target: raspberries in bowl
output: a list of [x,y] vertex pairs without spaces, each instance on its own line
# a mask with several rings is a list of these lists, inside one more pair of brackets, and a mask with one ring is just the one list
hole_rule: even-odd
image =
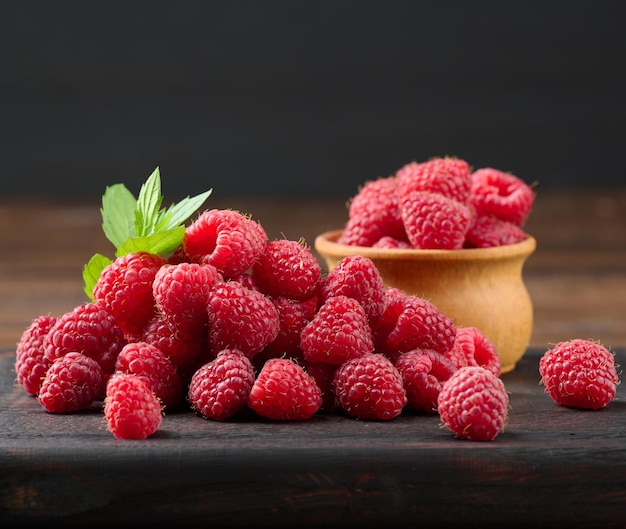
[[347,220],[343,228],[323,233],[316,237],[314,247],[332,271],[345,256],[358,255],[367,257],[374,262],[386,286],[429,299],[458,325],[477,327],[494,343],[502,363],[502,372],[511,371],[525,352],[531,336],[533,320],[532,302],[522,279],[523,264],[536,248],[536,240],[524,230],[524,224],[532,209],[535,195],[533,188],[515,175],[490,167],[473,170],[465,160],[452,157],[440,157],[421,162],[407,163],[392,175],[365,182],[349,202]]

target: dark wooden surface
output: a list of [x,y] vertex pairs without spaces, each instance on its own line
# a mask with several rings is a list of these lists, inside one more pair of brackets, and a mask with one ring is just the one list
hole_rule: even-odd
[[[3,528],[51,520],[65,527],[110,526],[132,524],[185,527],[364,527],[383,524],[407,527],[474,526],[487,527],[625,527],[626,515],[626,387],[618,387],[618,398],[603,410],[585,411],[557,406],[539,386],[538,361],[540,350],[530,349],[512,373],[502,375],[512,404],[506,429],[492,442],[472,442],[455,439],[448,430],[440,427],[438,416],[406,412],[390,422],[356,420],[338,413],[317,416],[301,423],[276,423],[245,415],[225,423],[208,421],[183,408],[167,414],[159,431],[146,441],[118,441],[107,432],[99,406],[73,415],[50,415],[35,400],[13,384],[11,350],[0,354],[0,516]],[[616,359],[625,365],[626,351],[619,350]]]
[[[617,400],[604,410],[588,412],[557,407],[542,391],[537,368],[538,357],[551,343],[577,337],[597,340],[617,352],[618,362],[626,364],[626,188],[540,192],[526,228],[538,241],[537,250],[526,263],[524,274],[536,315],[529,351],[513,373],[503,375],[513,405],[507,430],[491,443],[460,442],[439,426],[438,417],[407,413],[389,423],[353,420],[340,414],[322,415],[303,423],[274,424],[248,416],[223,424],[205,421],[185,410],[169,413],[156,436],[143,442],[117,441],[107,432],[100,408],[67,416],[50,416],[14,382],[14,345],[32,318],[47,312],[57,316],[85,301],[81,277],[82,266],[95,251],[111,255],[111,247],[101,233],[98,201],[0,200],[0,525],[4,528],[53,519],[67,528],[152,521],[184,527],[368,526],[389,522],[397,525],[432,527],[449,525],[548,527],[626,527],[626,390],[620,385]],[[251,214],[263,224],[270,237],[304,238],[311,245],[317,233],[342,226],[346,219],[345,199],[309,200],[274,197],[219,198],[216,193],[207,206],[231,207]]]

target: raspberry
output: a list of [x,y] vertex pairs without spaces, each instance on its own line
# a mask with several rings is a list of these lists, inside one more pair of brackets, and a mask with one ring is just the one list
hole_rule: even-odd
[[42,382],[50,363],[44,360],[44,341],[45,337],[56,322],[56,318],[49,315],[40,315],[34,319],[28,327],[22,334],[16,348],[15,370],[17,377],[17,381],[25,390],[29,395],[36,395],[39,391]]
[[397,239],[390,236],[383,236],[371,246],[374,248],[389,249],[413,249],[413,247],[409,241],[404,239]]
[[273,358],[266,361],[258,375],[248,396],[247,404],[257,415],[271,420],[296,421],[309,419],[318,411],[322,403],[321,391],[312,377],[305,371],[303,367],[286,358]]
[[585,339],[574,339],[567,341],[559,342],[544,353],[540,360],[539,370],[546,392],[556,402],[564,406],[587,409],[597,409],[605,407],[616,397],[616,387],[619,382],[614,356],[610,351],[600,344]]
[[402,354],[396,360],[394,365],[402,375],[403,385],[407,394],[407,406],[413,409],[432,413],[437,411],[437,399],[442,387],[442,383],[449,379],[456,370],[451,360],[437,351],[416,349]]
[[279,314],[280,326],[278,334],[274,340],[265,347],[263,354],[266,358],[287,355],[295,355],[301,352],[300,344],[301,338],[301,334],[306,325],[314,318],[317,313],[317,296],[304,301],[299,301],[283,297],[271,298]]
[[228,281],[216,285],[212,290],[209,296],[208,306],[208,341],[210,350],[215,352],[228,348],[235,348],[240,350],[250,359],[262,350],[276,338],[280,330],[280,317],[276,308],[270,299],[259,291],[248,289],[238,282],[234,281]]
[[328,297],[315,316],[302,330],[300,345],[306,360],[310,362],[325,362],[335,365],[339,365],[349,359],[361,356],[374,350],[372,335],[365,312],[361,304],[353,298],[342,295]]
[[116,366],[116,372],[136,375],[146,382],[146,383],[160,400],[164,408],[172,408],[180,402],[182,395],[182,386],[177,370],[167,357],[156,346],[143,342],[134,342],[125,345],[117,357]]
[[470,210],[462,203],[441,194],[422,191],[412,191],[400,197],[401,211],[402,217],[408,239],[415,248],[424,249],[461,249],[472,217]]
[[332,385],[332,383],[337,366],[324,362],[305,362],[306,364],[306,369],[309,374],[315,381],[321,391],[322,399],[321,409],[327,411],[333,409],[335,406],[336,401]]
[[188,390],[188,400],[195,411],[205,418],[219,421],[223,421],[232,417],[246,406],[247,399],[255,380],[255,372],[250,360],[240,351],[236,349],[224,349],[217,354],[215,359],[201,366],[192,376]]
[[152,284],[158,269],[167,261],[160,256],[144,252],[126,254],[116,259],[103,269],[93,291],[94,299],[111,313],[130,342],[139,336],[144,325],[151,319],[155,312],[155,305],[152,290]]
[[422,297],[406,294],[397,290],[387,296],[387,304],[381,326],[374,331],[375,345],[377,350],[395,361],[399,354],[415,349],[432,349],[440,353],[444,354],[453,347],[456,333],[456,327],[452,320],[448,317],[432,303]]
[[465,237],[464,247],[471,248],[486,248],[519,243],[525,239],[526,235],[522,228],[516,224],[502,220],[490,215],[474,216]]
[[376,328],[379,324],[385,307],[386,295],[383,280],[373,261],[366,257],[357,255],[343,257],[327,275],[321,286],[321,295],[323,300],[333,296],[342,295],[356,299],[363,306],[371,328]]
[[152,290],[156,306],[168,324],[173,334],[182,339],[193,339],[206,333],[206,327],[208,320],[206,307],[209,293],[213,286],[224,279],[214,266],[194,263],[182,263],[175,265],[165,264],[156,273],[152,286]]
[[521,226],[528,216],[532,208],[534,200],[534,191],[523,180],[511,174],[492,168],[477,169],[471,176],[472,180],[469,203],[474,209],[477,216],[491,215],[508,222]]
[[286,239],[268,241],[262,254],[254,263],[252,267],[252,276],[255,284],[260,291],[267,295],[274,297],[284,297],[299,300],[306,300],[316,294],[321,282],[322,273],[320,264],[308,246],[300,242]]
[[464,360],[459,361],[462,365],[477,366],[481,366],[491,371],[494,375],[499,376],[501,372],[501,362],[495,346],[477,327],[457,327],[456,332],[455,343],[452,350],[457,350],[464,356]]
[[154,434],[162,423],[162,411],[160,402],[148,385],[141,377],[131,374],[117,373],[110,378],[107,384],[104,405],[104,412],[108,429],[116,439],[133,439],[142,440]]
[[349,414],[360,419],[389,420],[399,415],[407,402],[407,397],[404,389],[401,375],[388,358],[378,353],[368,353],[360,357],[352,359],[347,361],[337,368],[333,380],[333,391],[342,409]]
[[435,158],[421,163],[412,162],[399,169],[396,173],[397,181],[397,194],[402,197],[413,191],[423,191],[437,193],[466,205],[469,197],[471,184],[471,177],[469,164],[464,160],[452,157]]
[[42,383],[38,396],[39,403],[50,413],[68,413],[88,408],[102,394],[104,385],[102,369],[96,360],[77,352],[70,352],[54,361],[47,371]]
[[97,360],[105,374],[113,373],[117,356],[122,348],[126,343],[123,333],[114,317],[104,308],[96,303],[90,302],[78,306],[59,317],[43,340],[44,356],[44,361],[50,364],[56,359],[70,352],[78,352]]
[[438,397],[438,411],[443,424],[458,437],[474,441],[490,441],[503,431],[508,415],[508,407],[509,401],[508,394],[501,379],[485,368],[478,366],[468,366],[459,369],[444,383]]
[[247,216],[237,211],[224,209],[212,209],[205,211],[193,222],[186,228],[183,240],[184,250],[192,261],[212,265],[227,279],[232,278],[246,271],[261,254],[265,247],[267,236],[261,225]]

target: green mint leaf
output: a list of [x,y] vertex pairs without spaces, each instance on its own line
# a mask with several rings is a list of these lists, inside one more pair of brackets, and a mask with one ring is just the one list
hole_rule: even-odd
[[182,224],[192,215],[193,215],[208,198],[212,194],[212,189],[211,189],[203,193],[190,198],[189,196],[179,202],[170,206],[167,211],[171,216],[168,227],[173,227]]
[[93,291],[103,269],[112,262],[109,258],[100,254],[95,254],[84,267],[83,270],[84,290],[88,298],[92,301],[94,301]]
[[185,226],[177,226],[177,227],[142,237],[132,237],[127,239],[123,244],[119,246],[116,253],[116,257],[120,257],[129,253],[144,252],[165,256],[174,252],[182,243],[185,230]]
[[153,172],[144,183],[141,188],[137,198],[136,217],[136,236],[145,236],[154,232],[160,217],[160,210],[163,198],[161,191],[160,170],[157,166]]
[[102,216],[102,226],[104,233],[107,238],[116,248],[127,239],[135,235],[135,220],[136,200],[132,193],[122,184],[115,184],[106,188],[102,200],[101,214]]

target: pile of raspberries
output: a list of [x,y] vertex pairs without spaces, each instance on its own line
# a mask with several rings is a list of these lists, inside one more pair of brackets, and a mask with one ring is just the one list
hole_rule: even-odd
[[404,165],[393,175],[366,182],[349,203],[349,218],[338,241],[347,245],[392,249],[443,249],[484,248],[518,243],[525,239],[524,224],[532,208],[535,195],[533,189],[521,179],[509,173],[489,167],[472,170],[465,160],[452,157],[441,157],[419,163],[413,162]]

